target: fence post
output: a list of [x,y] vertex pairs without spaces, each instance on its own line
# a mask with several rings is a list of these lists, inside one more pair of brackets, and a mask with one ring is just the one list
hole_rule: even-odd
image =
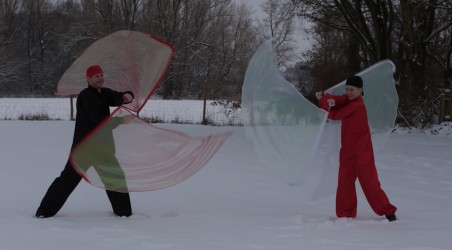
[[73,100],[73,96],[70,96],[70,120],[73,121],[74,119],[74,109]]
[[440,117],[440,123],[442,119],[450,121],[452,118],[452,69],[451,65],[452,53],[452,49],[449,49],[448,54],[447,52],[446,69],[444,72],[444,86],[446,94],[445,99],[447,99],[448,103],[443,105],[445,105],[444,109],[446,109],[445,112],[444,116]]
[[442,124],[440,123],[444,122],[445,118],[445,94],[443,93],[441,93],[440,98],[440,106],[439,123]]
[[452,117],[452,95],[451,86],[448,86],[450,87],[446,89],[446,93],[448,94],[448,109],[446,113],[447,113],[445,117],[446,122],[447,121],[450,121]]

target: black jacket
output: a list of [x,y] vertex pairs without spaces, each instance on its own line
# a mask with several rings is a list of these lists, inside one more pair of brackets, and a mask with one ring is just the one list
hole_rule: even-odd
[[73,146],[75,145],[106,118],[110,115],[110,106],[118,106],[123,104],[123,95],[128,92],[118,92],[108,88],[102,88],[100,93],[94,88],[90,86],[80,92],[77,98],[76,106],[77,110],[74,134],[73,142]]

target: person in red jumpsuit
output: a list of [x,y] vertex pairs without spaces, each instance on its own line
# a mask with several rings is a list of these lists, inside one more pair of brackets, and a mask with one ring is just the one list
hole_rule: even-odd
[[381,216],[385,216],[390,221],[396,221],[395,213],[397,208],[391,204],[386,194],[381,188],[375,164],[372,144],[366,109],[362,98],[363,92],[363,82],[361,77],[357,76],[349,76],[346,81],[346,93],[338,96],[316,92],[316,96],[320,103],[320,107],[329,112],[328,118],[334,120],[341,120],[341,146],[339,160],[340,164],[339,169],[338,184],[336,196],[336,215],[339,217],[347,217],[352,218],[356,217],[357,211],[357,198],[355,186],[356,179],[358,179],[364,194],[374,212]]

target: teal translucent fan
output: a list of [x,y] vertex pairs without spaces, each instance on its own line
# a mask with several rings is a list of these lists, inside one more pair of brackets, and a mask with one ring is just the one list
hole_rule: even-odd
[[[319,108],[299,93],[292,83],[287,82],[276,67],[273,48],[271,42],[267,41],[260,46],[252,58],[247,69],[242,94],[242,118],[247,136],[253,143],[254,151],[263,164],[283,178],[288,183],[292,185],[311,183],[314,198],[318,198],[334,191],[337,184],[338,154],[340,146],[340,124],[327,121],[327,112]],[[395,69],[394,64],[388,60],[384,60],[357,74],[363,77],[365,94],[364,99],[368,114],[374,148],[380,148],[387,140],[393,127],[397,112],[398,99],[394,84],[393,74]],[[326,91],[333,94],[344,93],[345,80]]]

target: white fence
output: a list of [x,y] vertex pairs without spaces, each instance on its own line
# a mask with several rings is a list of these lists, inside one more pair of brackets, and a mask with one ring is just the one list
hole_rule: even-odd
[[[71,116],[71,107],[70,98],[0,98],[0,120],[14,120],[23,119],[23,117],[46,117],[53,120],[70,120]],[[168,123],[174,122],[183,123],[201,123],[202,119],[203,105],[203,101],[199,100],[149,100],[144,108],[140,112],[139,116]],[[206,118],[212,123],[218,125],[241,125],[240,109],[236,110],[228,110],[220,105],[212,105],[213,101],[207,101],[207,107]],[[76,99],[74,97],[73,102],[75,108],[75,103]]]

